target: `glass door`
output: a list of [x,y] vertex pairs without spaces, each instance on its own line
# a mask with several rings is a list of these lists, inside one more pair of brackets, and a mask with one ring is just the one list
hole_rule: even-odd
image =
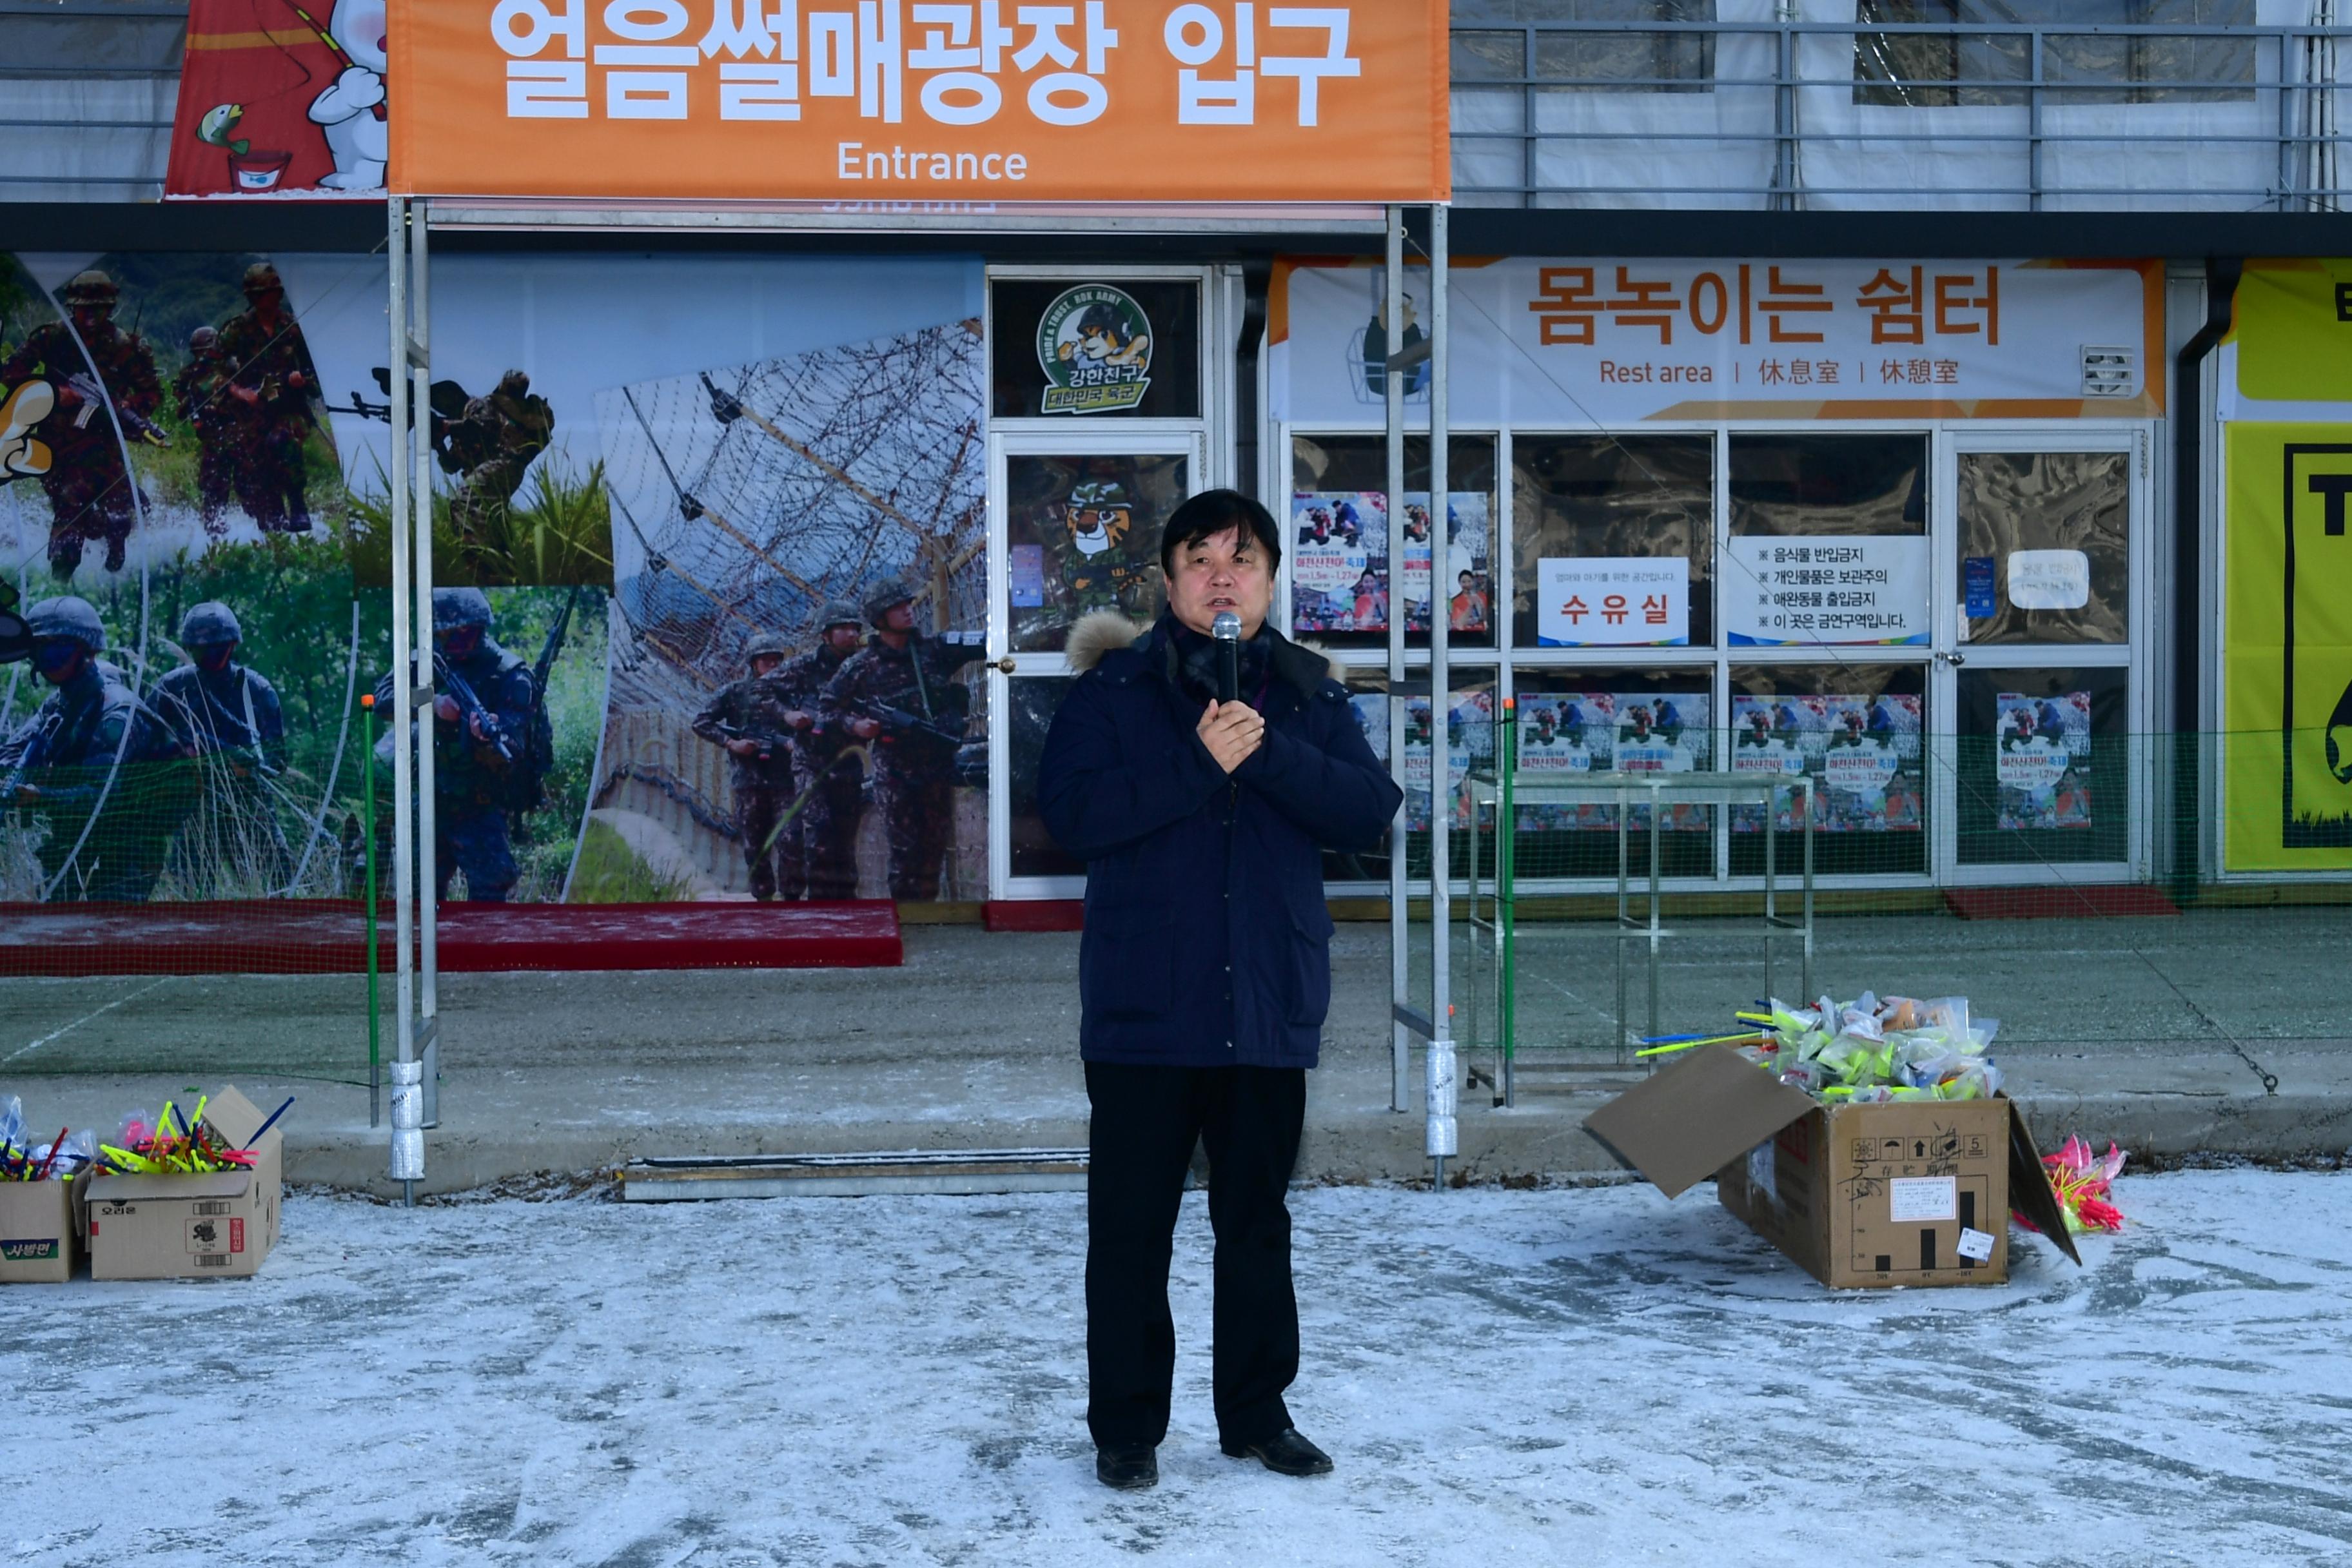
[[989,721],[992,775],[1003,786],[992,792],[992,887],[997,898],[1076,898],[1084,891],[1084,866],[1055,845],[1039,816],[1036,766],[1053,715],[1075,677],[1065,657],[1071,630],[1084,616],[1106,610],[1147,626],[1165,603],[1158,551],[1162,526],[1178,503],[1202,487],[1208,457],[1204,432],[1075,426],[992,437],[990,507],[998,543],[991,561]]
[[1937,858],[1943,879],[1959,882],[2125,880],[2146,863],[2145,690],[2138,653],[2146,639],[2145,486],[2137,481],[2142,433],[2125,430],[1956,435],[1942,475],[1952,524],[1943,554],[1936,668],[1939,790],[1946,802]]

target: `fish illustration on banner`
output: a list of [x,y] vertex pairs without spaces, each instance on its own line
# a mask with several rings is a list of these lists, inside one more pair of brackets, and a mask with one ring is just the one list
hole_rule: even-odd
[[390,132],[386,101],[387,28],[385,0],[191,0],[186,45],[165,185],[167,197],[374,196],[384,187]]

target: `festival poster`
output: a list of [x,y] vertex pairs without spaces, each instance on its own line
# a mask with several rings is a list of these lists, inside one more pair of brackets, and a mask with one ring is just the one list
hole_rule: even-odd
[[[1468,797],[1463,786],[1472,767],[1491,765],[1494,753],[1494,698],[1491,690],[1454,693],[1446,712],[1447,790],[1451,800],[1450,819],[1456,830],[1468,826]],[[1432,824],[1431,789],[1434,745],[1433,710],[1427,695],[1408,697],[1403,777],[1408,831],[1428,832]]]
[[[1450,542],[1441,581],[1452,633],[1483,634],[1491,632],[1493,588],[1490,569],[1490,502],[1486,492],[1450,491],[1447,525]],[[1431,625],[1434,543],[1429,492],[1407,491],[1400,530],[1400,561],[1396,590],[1405,600],[1408,632],[1428,632]]]
[[1376,492],[1297,492],[1292,499],[1291,574],[1294,631],[1385,631],[1388,622],[1388,525],[1385,497]]
[[[1615,745],[1617,697],[1606,692],[1521,692],[1517,698],[1517,763],[1518,779],[1532,784],[1612,771]],[[1594,801],[1520,805],[1517,810],[1519,832],[1528,832],[1612,826],[1613,810]]]
[[[1407,631],[1426,636],[1430,624],[1434,528],[1427,492],[1408,491],[1393,540],[1385,495],[1368,491],[1297,491],[1291,498],[1292,630],[1386,634],[1397,593],[1404,595]],[[1452,532],[1445,579],[1450,631],[1459,634],[1489,635],[1492,626],[1491,507],[1485,492],[1457,491],[1451,494],[1448,521]],[[1401,556],[1392,571],[1391,549]]]
[[2093,825],[2091,786],[2091,696],[2083,691],[2045,698],[2004,691],[1997,696],[1995,772],[1999,793],[1998,825],[2002,829],[2087,829]]
[[[1920,698],[1911,694],[1741,696],[1734,696],[1732,772],[1813,775],[1816,832],[1917,831],[1923,824],[1922,801]],[[1760,805],[1737,805],[1732,812],[1733,831],[1759,832],[1764,818]],[[1780,795],[1773,816],[1782,832],[1799,828],[1794,793]]]

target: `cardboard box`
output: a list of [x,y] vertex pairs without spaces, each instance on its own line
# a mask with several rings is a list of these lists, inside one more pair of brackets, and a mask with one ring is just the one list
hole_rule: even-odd
[[2008,1100],[1824,1105],[1721,1046],[1699,1050],[1609,1102],[1587,1120],[1588,1128],[1671,1198],[1713,1173],[1722,1205],[1817,1278],[1832,1288],[1993,1284],[2007,1279],[2009,1216],[2014,1206],[2080,1263],[2024,1120]]
[[80,1195],[89,1184],[87,1181],[0,1182],[0,1282],[63,1282],[72,1278],[79,1252]]
[[[282,1131],[274,1127],[253,1145],[254,1168],[204,1175],[100,1175],[88,1184],[88,1233],[93,1279],[140,1279],[253,1275],[278,1239],[282,1161]],[[265,1120],[261,1112],[231,1087],[211,1095],[204,1118],[233,1147],[243,1146]]]

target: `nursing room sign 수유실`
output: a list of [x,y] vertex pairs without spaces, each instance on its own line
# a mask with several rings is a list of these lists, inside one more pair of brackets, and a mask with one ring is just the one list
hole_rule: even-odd
[[1238,0],[1071,0],[1045,5],[984,0],[502,0],[485,5],[391,0],[392,189],[404,194],[814,202],[853,210],[915,204],[1428,201],[1449,195],[1446,9],[1441,0],[1285,5]]

